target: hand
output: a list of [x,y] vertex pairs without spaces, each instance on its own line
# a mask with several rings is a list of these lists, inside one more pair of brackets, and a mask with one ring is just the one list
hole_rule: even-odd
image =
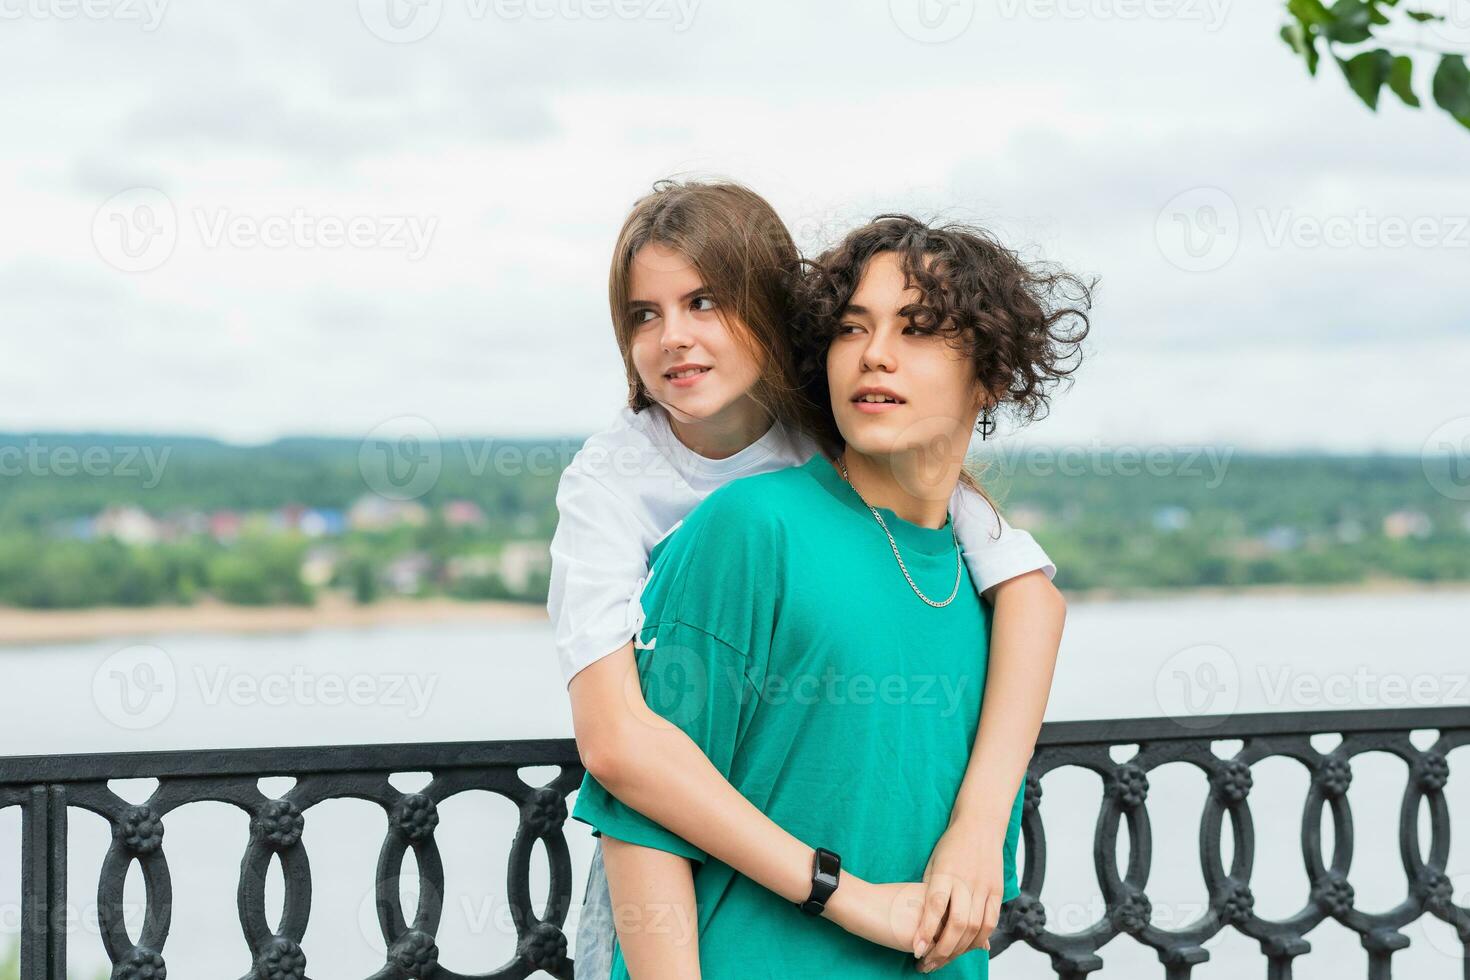
[[935,846],[925,870],[922,916],[913,937],[912,953],[923,958],[918,966],[919,972],[932,972],[971,949],[989,949],[990,936],[997,924],[1003,892],[1003,836],[978,831],[972,824],[950,824]]
[[840,878],[839,886],[827,902],[824,916],[852,934],[882,946],[912,954],[914,933],[920,922],[924,889],[923,882],[874,884],[843,872]]

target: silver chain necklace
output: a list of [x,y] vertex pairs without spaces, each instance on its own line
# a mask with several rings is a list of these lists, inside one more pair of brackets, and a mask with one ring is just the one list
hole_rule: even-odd
[[850,480],[843,456],[839,456],[837,461],[842,475],[844,479],[868,508],[878,522],[887,537],[896,560],[907,582],[918,597],[932,607],[941,608],[950,604],[955,598],[958,592],[962,574],[961,551],[952,520],[950,522],[950,528],[956,551],[956,577],[954,587],[949,597],[940,603],[925,596],[914,581],[903,560],[895,540],[878,509],[867,503],[862,497]]

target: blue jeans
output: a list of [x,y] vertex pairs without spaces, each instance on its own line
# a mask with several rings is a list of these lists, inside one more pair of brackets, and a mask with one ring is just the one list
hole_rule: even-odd
[[577,928],[574,955],[576,980],[606,980],[610,977],[614,935],[610,896],[604,868],[601,838],[596,838],[584,898],[584,902]]

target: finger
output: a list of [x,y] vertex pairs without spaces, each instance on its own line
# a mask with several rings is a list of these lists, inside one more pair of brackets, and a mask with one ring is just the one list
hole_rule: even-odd
[[984,924],[984,903],[978,901],[971,906],[970,916],[956,952],[956,957],[974,948],[978,942],[977,938]]
[[915,937],[914,951],[916,957],[921,957],[934,946],[944,914],[949,905],[951,886],[951,879],[947,876],[940,876],[928,884],[925,891],[923,913]]
[[[954,960],[975,948],[976,936],[982,924],[982,913],[983,905],[977,903],[971,906],[968,920],[963,922],[963,928],[960,932],[954,951],[949,957],[941,956],[937,949],[919,965],[926,972],[931,972],[947,965]],[[954,905],[952,901],[951,909],[953,913]]]
[[[927,973],[939,968],[945,961],[943,957],[938,956],[937,951],[932,947],[928,954],[921,959],[915,968],[922,973]],[[948,923],[949,912],[947,910],[944,917],[940,924],[940,932]]]
[[997,925],[1000,912],[1001,898],[1000,894],[993,892],[987,897],[982,925],[977,936],[977,944],[982,948],[989,949],[990,939]]
[[953,889],[949,898],[949,907],[947,919],[931,955],[933,959],[946,961],[963,948],[960,946],[970,918],[971,896],[968,888],[960,886]]

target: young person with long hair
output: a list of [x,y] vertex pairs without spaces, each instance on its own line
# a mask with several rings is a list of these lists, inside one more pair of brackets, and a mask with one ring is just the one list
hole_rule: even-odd
[[[777,896],[799,901],[808,894],[814,849],[747,799],[690,735],[647,704],[632,643],[645,614],[639,596],[649,578],[648,554],[711,492],[737,478],[796,466],[836,443],[831,416],[797,388],[793,328],[799,318],[800,259],[784,227],[763,199],[734,184],[667,184],[638,203],[620,235],[609,282],[615,328],[630,380],[630,403],[614,426],[589,440],[562,479],[550,601],[581,757],[598,786],[659,827]],[[922,881],[869,882],[849,871],[842,894],[823,909],[824,916],[856,937],[907,949],[924,942],[937,954],[979,937],[990,895],[1002,899],[1001,863],[1014,846],[1025,753],[975,752],[965,779],[948,798],[950,827],[931,842]],[[969,574],[964,587],[994,602],[991,673],[1003,658],[1017,663],[1013,673],[1049,677],[1061,628],[1062,604],[1049,579],[1054,569],[1029,535],[1008,526],[974,488],[957,486],[947,499]],[[577,943],[578,976],[605,976],[599,954],[612,950],[612,931],[604,869],[661,854],[669,871],[688,860],[603,837],[595,857]],[[921,896],[934,921],[896,928],[893,909],[900,893]],[[987,634],[980,629],[967,638],[975,663],[984,664]],[[998,829],[981,823],[1003,810]],[[1004,788],[1002,807],[989,799]]]

